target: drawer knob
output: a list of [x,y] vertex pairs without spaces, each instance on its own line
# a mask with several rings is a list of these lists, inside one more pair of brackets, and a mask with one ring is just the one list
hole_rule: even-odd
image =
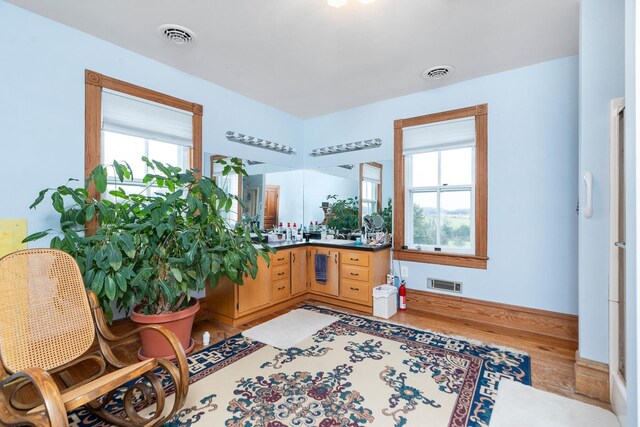
[[359,273],[357,273],[351,272],[350,275],[353,276],[359,276]]
[[359,258],[355,258],[351,257],[350,260],[353,261],[357,261],[355,262],[359,261]]
[[276,275],[281,276],[285,274],[285,272],[280,272]]
[[279,290],[284,290],[285,289],[284,285],[283,287],[279,287],[278,290],[281,291]]
[[286,258],[282,257],[284,258],[277,258],[278,261],[282,261]]
[[359,291],[359,288],[351,287],[349,288],[354,291]]

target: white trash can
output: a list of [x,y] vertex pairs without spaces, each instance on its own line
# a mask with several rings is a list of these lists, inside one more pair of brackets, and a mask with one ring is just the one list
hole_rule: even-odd
[[373,288],[373,312],[374,316],[388,319],[397,313],[397,289],[395,286],[387,285],[381,285]]

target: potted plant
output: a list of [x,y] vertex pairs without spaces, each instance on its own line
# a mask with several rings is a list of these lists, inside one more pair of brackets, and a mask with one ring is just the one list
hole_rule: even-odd
[[[144,323],[163,323],[176,332],[184,348],[190,348],[190,335],[194,317],[199,308],[198,301],[190,294],[204,289],[207,282],[215,287],[221,277],[226,276],[235,283],[242,284],[245,277],[257,275],[257,260],[260,255],[268,262],[268,252],[273,250],[263,243],[257,250],[252,240],[249,227],[241,222],[231,226],[225,219],[235,201],[242,206],[237,196],[226,193],[213,180],[206,177],[198,178],[194,170],[184,170],[142,157],[150,172],[144,177],[142,191],[127,193],[118,183],[129,183],[133,181],[132,169],[126,164],[113,162],[114,180],[109,184],[107,167],[99,166],[93,170],[82,187],[71,187],[71,179],[66,185],[42,190],[30,208],[38,206],[49,192],[53,207],[60,216],[60,229],[37,232],[27,237],[24,242],[34,241],[54,233],[49,246],[70,253],[79,264],[86,287],[95,291],[110,322],[113,317],[112,306],[131,315],[134,321]],[[143,345],[141,356],[154,357],[170,354],[163,340],[155,341],[157,333],[152,332],[141,337]],[[224,165],[223,175],[234,173],[247,175],[239,159],[219,160]],[[92,198],[87,188],[94,185],[100,197]]]
[[354,230],[359,228],[359,204],[358,197],[343,199],[338,199],[338,195],[328,195],[326,199],[330,201],[331,214],[327,214],[327,227],[339,230]]

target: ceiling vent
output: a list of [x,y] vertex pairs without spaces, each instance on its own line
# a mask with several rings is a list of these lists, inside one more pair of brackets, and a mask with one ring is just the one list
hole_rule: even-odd
[[422,73],[422,77],[426,80],[438,80],[450,75],[454,72],[455,68],[449,65],[440,65],[429,68]]
[[173,24],[166,24],[158,27],[158,32],[161,37],[174,43],[181,46],[192,44],[196,41],[196,37],[195,33],[191,30],[185,27],[179,25]]

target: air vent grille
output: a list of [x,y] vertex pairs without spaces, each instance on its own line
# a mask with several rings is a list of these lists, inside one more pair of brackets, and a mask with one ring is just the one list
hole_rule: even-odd
[[437,65],[439,66],[432,67],[426,70],[422,73],[422,77],[426,80],[439,80],[453,73],[455,69],[453,66],[445,65]]
[[165,24],[158,27],[158,33],[164,38],[178,45],[186,45],[194,43],[196,39],[196,36],[194,32],[187,28],[179,25],[173,24]]
[[460,293],[462,292],[462,283],[460,282],[450,281],[431,278],[427,278],[427,288],[451,292]]

